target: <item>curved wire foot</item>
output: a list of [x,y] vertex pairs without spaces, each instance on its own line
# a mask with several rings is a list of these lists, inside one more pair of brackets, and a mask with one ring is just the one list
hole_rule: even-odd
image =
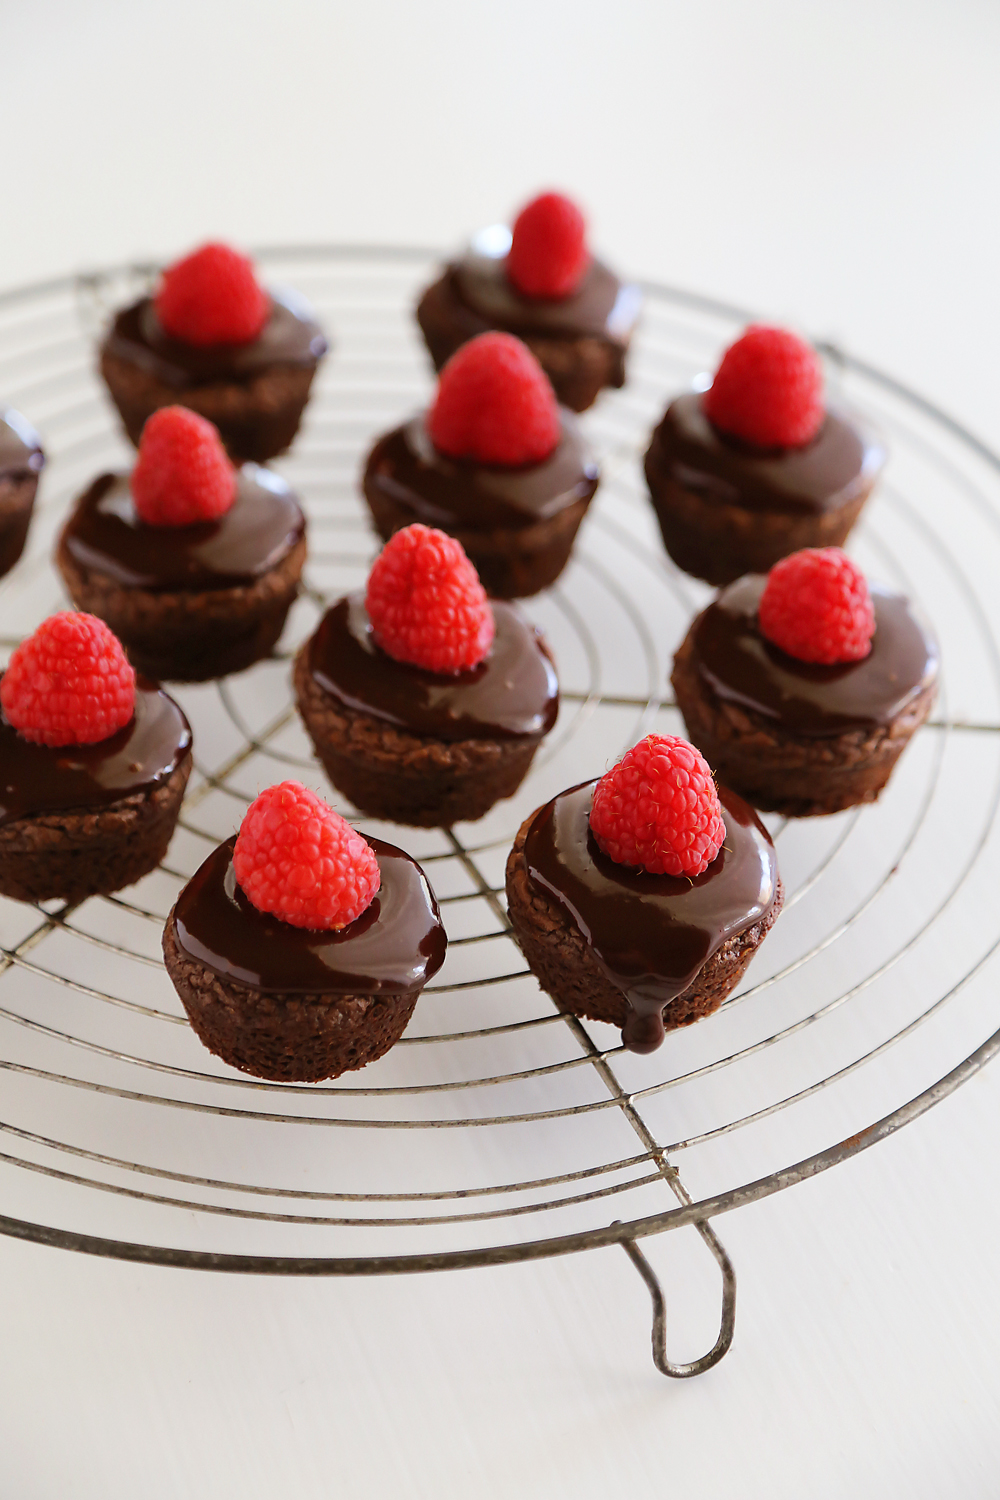
[[660,1373],[671,1378],[684,1379],[704,1373],[718,1363],[729,1350],[734,1336],[736,1301],[736,1282],[735,1271],[727,1253],[709,1223],[702,1221],[695,1225],[718,1263],[722,1277],[722,1311],[719,1335],[711,1350],[698,1359],[687,1363],[675,1363],[668,1358],[666,1346],[666,1302],[658,1279],[651,1265],[634,1240],[627,1239],[620,1242],[642,1277],[651,1296],[653,1311],[651,1338],[653,1362]]

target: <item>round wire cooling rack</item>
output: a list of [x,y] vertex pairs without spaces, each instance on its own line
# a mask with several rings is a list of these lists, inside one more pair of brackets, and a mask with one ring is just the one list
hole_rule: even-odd
[[[724,1355],[734,1333],[735,1275],[711,1218],[829,1168],[893,1132],[954,1090],[1000,1048],[995,980],[1000,918],[994,898],[1000,863],[1000,460],[944,415],[886,376],[828,346],[828,385],[875,420],[890,440],[891,465],[850,544],[867,571],[918,598],[941,639],[945,682],[934,720],[918,733],[877,807],[802,822],[769,818],[787,891],[786,908],[737,992],[715,1016],[676,1034],[648,1058],[624,1053],[615,1030],[556,1014],[510,939],[503,901],[504,857],[522,817],[561,788],[598,772],[646,731],[682,729],[667,688],[672,650],[709,592],[666,560],[642,483],[641,452],[667,397],[713,364],[746,314],[700,297],[650,285],[625,390],[606,394],[584,421],[602,457],[604,478],[570,565],[554,589],[525,605],[552,642],[562,684],[561,715],[518,795],[475,824],[428,832],[359,822],[400,842],[426,866],[451,936],[447,965],[423,994],[405,1038],[374,1066],[324,1085],[271,1085],[234,1073],[199,1047],[159,960],[161,925],[178,889],[263,785],[293,775],[332,797],[291,704],[288,660],[327,602],[362,581],[375,548],[356,480],[370,440],[426,400],[431,376],[409,310],[435,263],[429,251],[336,247],[262,252],[267,278],[292,283],[313,300],[334,339],[293,452],[277,465],[305,498],[311,531],[307,582],[276,657],[230,680],[176,691],[194,725],[196,767],[167,864],[133,889],[71,907],[0,902],[0,1232],[103,1256],[205,1269],[311,1275],[387,1274],[528,1260],[621,1243],[653,1296],[653,1359],[666,1375],[698,1374]],[[147,280],[149,268],[132,267],[42,284],[0,296],[0,394],[41,429],[49,455],[27,556],[0,585],[0,637],[6,649],[64,601],[48,559],[68,502],[100,470],[127,462],[129,451],[94,373],[93,340],[104,314]],[[699,1234],[721,1268],[722,1314],[714,1347],[686,1363],[667,1358],[663,1293],[638,1240],[684,1226]]]

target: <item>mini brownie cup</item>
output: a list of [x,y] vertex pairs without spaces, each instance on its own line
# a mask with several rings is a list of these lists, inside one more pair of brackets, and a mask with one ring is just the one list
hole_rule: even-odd
[[666,550],[680,569],[719,587],[749,572],[766,572],[778,559],[802,548],[841,545],[855,523],[886,459],[882,443],[856,416],[822,406],[822,375],[814,351],[793,335],[774,329],[751,328],[727,353],[709,391],[676,397],[653,434],[645,459],[646,478]]
[[[164,857],[174,829],[192,763],[190,726],[178,705],[154,683],[135,678],[119,646],[102,622],[85,615],[68,613],[51,617],[16,651],[0,682],[0,766],[0,894],[33,903],[57,898],[74,904],[92,895],[109,894],[135,882],[154,869]],[[116,713],[107,714],[108,683],[114,686]],[[65,698],[76,697],[78,710],[67,718]],[[43,734],[62,743],[45,743],[25,735]],[[105,672],[94,665],[99,658],[106,662]],[[86,735],[87,742],[65,742]]]
[[[859,659],[836,662],[803,660],[790,652],[805,649],[790,639],[784,650],[761,629],[761,604],[769,578],[752,574],[727,587],[693,622],[675,657],[671,682],[689,735],[724,781],[761,809],[797,816],[831,813],[876,799],[913,733],[927,717],[935,700],[938,660],[936,644],[904,596],[872,586],[870,649]],[[800,560],[827,557],[827,551],[798,554],[777,565],[771,575],[800,566]],[[806,580],[807,599],[819,600],[820,584],[814,577]]]
[[441,374],[436,398],[430,410],[380,438],[368,456],[362,486],[379,535],[386,541],[395,531],[417,521],[455,535],[474,564],[489,595],[499,599],[531,596],[554,582],[567,563],[578,530],[599,484],[600,470],[571,413],[557,406],[549,383],[528,349],[508,335],[488,333],[465,345]]
[[100,372],[117,407],[130,440],[138,446],[147,417],[161,407],[182,403],[215,424],[233,460],[264,462],[286,450],[295,437],[319,361],[327,351],[328,344],[307,303],[294,292],[261,289],[250,261],[224,245],[207,245],[167,269],[155,296],[145,296],[116,315],[100,347]]
[[[686,1025],[714,1012],[736,985],[782,907],[783,891],[770,838],[751,808],[727,787],[715,788],[707,765],[692,747],[673,737],[649,736],[603,778],[571,788],[537,810],[521,825],[506,865],[508,911],[514,935],[533,973],[561,1011],[620,1026],[625,1047],[636,1052],[652,1052],[662,1043],[665,1031]],[[687,788],[696,778],[699,816],[707,802],[717,823],[702,860],[691,866],[673,863],[674,874],[642,866],[636,853],[622,860],[622,847],[599,841],[591,822],[602,783],[643,763],[640,776],[655,798],[662,790],[655,768],[647,770],[650,757],[668,758]]]
[[[418,525],[398,533],[373,568],[367,596],[357,593],[335,603],[295,659],[294,682],[297,707],[330,781],[360,809],[374,816],[414,826],[445,826],[482,817],[496,802],[515,793],[558,713],[558,681],[544,638],[508,603],[489,604],[478,588],[484,631],[470,652],[428,666],[395,657],[380,640],[405,653],[407,646],[389,631],[380,637],[368,610],[379,618],[379,578],[399,598],[411,597],[422,584],[427,593],[448,590],[450,579],[430,576],[438,554],[465,577],[465,585],[475,595],[475,573],[454,540]],[[411,578],[406,582],[392,566],[406,550],[410,554]],[[450,647],[455,647],[458,628],[445,624]]]
[[0,407],[0,576],[6,574],[20,558],[26,541],[40,474],[45,460],[38,435],[18,412]]
[[[134,666],[151,676],[173,681],[204,681],[242,670],[268,654],[276,644],[297,591],[306,553],[305,520],[295,495],[275,473],[252,463],[233,471],[211,425],[183,408],[167,408],[150,418],[133,475],[104,474],[78,500],[61,534],[55,559],[74,603],[106,620],[125,645]],[[156,492],[154,505],[140,498],[150,487]]]
[[561,403],[576,412],[589,408],[603,387],[622,387],[625,377],[625,358],[640,309],[641,296],[637,286],[625,283],[586,250],[584,219],[574,204],[557,194],[544,194],[525,207],[511,229],[499,224],[479,232],[462,258],[447,265],[442,275],[422,294],[415,314],[435,366],[439,370],[463,343],[489,329],[511,332],[527,343],[547,374]]
[[[162,943],[166,966],[199,1040],[229,1065],[268,1080],[313,1082],[362,1067],[387,1051],[400,1038],[424,986],[443,964],[447,942],[435,899],[420,866],[401,850],[376,838],[366,841],[313,794],[294,782],[264,791],[250,809],[239,834],[216,848],[181,892],[167,920]],[[301,845],[295,837],[276,842],[270,854],[276,873],[269,900],[240,862],[241,841],[260,808],[281,837],[281,812],[304,813],[314,826]],[[343,910],[340,891],[317,903],[316,890],[333,867],[342,877],[344,850],[361,871],[348,868],[345,883],[354,900]],[[305,893],[306,901],[284,901],[282,888]],[[320,823],[324,858],[317,862],[315,824]]]

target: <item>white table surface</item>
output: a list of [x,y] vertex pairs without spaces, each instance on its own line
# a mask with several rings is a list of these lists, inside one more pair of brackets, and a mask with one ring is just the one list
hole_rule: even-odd
[[[909,381],[999,446],[996,168],[1000,141],[1000,10],[988,0],[766,0],[458,3],[267,3],[10,0],[3,7],[3,220],[0,286],[142,253],[168,255],[211,233],[251,245],[313,241],[452,243],[546,184],[565,186],[590,207],[595,240],[616,265],[736,301],[844,344]],[[313,1497],[689,1495],[716,1497],[994,1497],[1000,1493],[1000,1284],[994,1266],[1000,1223],[994,1164],[1000,1154],[1000,1068],[991,1068],[903,1133],[814,1181],[726,1217],[718,1226],[738,1268],[740,1294],[735,1348],[712,1374],[683,1384],[664,1381],[648,1361],[649,1299],[620,1249],[527,1266],[405,1279],[306,1282],[134,1268],[0,1240],[0,1495],[18,1500]],[[646,1248],[659,1267],[674,1253],[654,1240]]]

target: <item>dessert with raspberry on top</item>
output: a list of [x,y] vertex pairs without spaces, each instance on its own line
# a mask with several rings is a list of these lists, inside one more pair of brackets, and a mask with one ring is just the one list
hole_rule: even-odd
[[567,562],[578,529],[599,483],[599,470],[572,414],[557,405],[550,383],[526,345],[507,333],[485,333],[465,344],[443,368],[431,409],[378,439],[368,458],[362,487],[382,539],[412,522],[421,522],[457,536],[492,597],[513,598],[532,595],[553,582]]
[[570,788],[536,811],[522,824],[507,861],[506,887],[512,931],[533,973],[561,1011],[619,1025],[627,1049],[650,1053],[662,1043],[665,1031],[693,1022],[715,1011],[735,986],[781,909],[783,892],[771,839],[751,808],[736,793],[715,784],[708,764],[693,746],[674,736],[648,735],[600,779]]
[[135,882],[159,865],[171,840],[192,763],[190,726],[178,705],[154,683],[137,678],[114,635],[102,621],[84,613],[63,612],[48,618],[14,652],[0,681],[0,894],[31,902],[58,898],[74,904],[94,894],[109,894]]
[[603,387],[623,386],[625,358],[642,301],[637,286],[623,282],[588,251],[584,218],[578,207],[563,195],[548,191],[532,200],[518,214],[511,228],[497,224],[477,234],[463,257],[445,267],[444,273],[421,295],[416,316],[435,365],[439,370],[462,344],[490,328],[514,333],[527,343],[549,377],[560,402],[576,412],[590,407]]
[[100,370],[132,442],[138,445],[146,419],[158,408],[182,403],[217,426],[233,460],[264,462],[287,449],[296,435],[317,366],[329,346],[307,303],[294,292],[261,287],[252,260],[223,243],[207,243],[165,269],[153,296],[146,295],[116,315],[100,348]]
[[481,818],[497,800],[513,795],[523,779],[542,739],[554,724],[558,711],[558,683],[545,641],[511,603],[490,603],[459,541],[417,523],[396,533],[373,565],[365,592],[345,597],[332,606],[297,656],[294,677],[297,706],[331,782],[365,813],[405,824],[438,827]]
[[40,475],[45,460],[39,436],[25,419],[14,409],[0,407],[0,576],[6,574],[20,558],[26,541]]
[[400,1038],[424,985],[443,964],[447,943],[434,895],[419,865],[400,849],[376,838],[366,840],[312,791],[290,780],[263,791],[248,809],[238,834],[216,848],[180,893],[163,930],[165,964],[200,1041],[231,1066],[273,1081],[315,1081],[360,1068],[384,1053]]
[[905,597],[868,583],[857,565],[837,548],[803,550],[777,563],[766,576],[752,574],[730,585],[695,619],[675,657],[671,682],[690,737],[724,780],[757,807],[794,816],[829,813],[876,799],[912,734],[929,715],[936,693],[938,658],[936,643]]
[[289,607],[296,595],[306,553],[305,520],[295,495],[274,472],[252,463],[234,470],[211,423],[181,406],[156,411],[146,424],[132,474],[102,474],[77,501],[59,539],[56,560],[73,602],[105,620],[122,640],[133,664],[152,677],[180,681],[203,681],[241,670],[267,655],[279,639]]
[[780,558],[803,548],[843,544],[886,461],[882,444],[857,416],[825,406],[821,365],[812,347],[788,331],[754,324],[726,352],[708,391],[677,396],[654,432],[645,459],[646,479],[667,551],[680,569],[719,587],[749,572],[765,572]]

